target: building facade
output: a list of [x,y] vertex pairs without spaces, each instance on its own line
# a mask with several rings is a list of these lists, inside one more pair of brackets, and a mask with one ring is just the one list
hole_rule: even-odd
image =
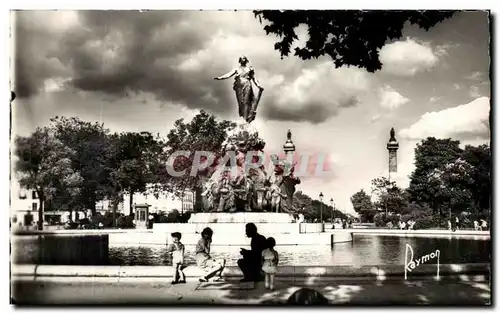
[[[148,213],[158,213],[163,212],[167,214],[174,210],[176,210],[181,213],[190,212],[194,211],[195,203],[195,193],[187,189],[180,198],[171,193],[160,193],[156,195],[149,193],[148,194],[134,193],[132,207],[140,205],[141,207],[148,206]],[[130,212],[130,194],[125,194],[121,205],[125,214]],[[135,210],[131,211],[135,213]]]
[[[39,217],[40,203],[37,193],[32,190],[21,188],[17,181],[11,182],[10,201],[10,221],[12,225],[24,227],[29,226],[36,226]],[[148,213],[157,213],[161,212],[168,213],[177,209],[180,213],[193,212],[195,205],[195,195],[191,190],[186,190],[181,198],[177,197],[169,193],[161,193],[156,196],[152,194],[145,194],[135,193],[133,199],[133,206],[140,206],[148,208]],[[70,213],[66,211],[61,211],[47,210],[46,207],[43,214],[45,224],[64,223],[70,220]],[[117,213],[122,213],[126,215],[130,212],[130,195],[124,195],[123,201],[118,204]],[[112,212],[112,203],[108,200],[103,200],[96,203],[96,211],[101,213]],[[74,221],[85,218],[88,214],[82,211],[72,213]]]
[[35,225],[38,221],[38,213],[40,205],[38,197],[36,191],[27,189],[21,188],[18,182],[11,182],[10,213],[10,220],[13,225],[26,226]]

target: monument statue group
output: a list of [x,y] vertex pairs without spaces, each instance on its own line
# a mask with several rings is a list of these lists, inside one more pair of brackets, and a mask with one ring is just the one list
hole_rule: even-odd
[[[250,123],[255,119],[258,106],[264,89],[256,78],[254,69],[250,66],[247,58],[243,56],[239,58],[239,66],[224,75],[213,78],[217,80],[224,80],[234,77],[233,89],[237,100],[239,116],[244,120],[229,136],[223,148],[221,160],[229,160],[228,155],[234,156],[236,160],[234,164],[227,163],[226,167],[221,167],[212,174],[204,184],[203,197],[205,211],[216,212],[235,212],[239,211],[254,212],[259,212],[263,211],[289,213],[293,211],[293,197],[296,185],[300,183],[300,179],[294,176],[294,166],[290,158],[280,159],[276,154],[271,157],[274,169],[271,174],[266,173],[264,165],[256,167],[247,167],[248,162],[256,163],[259,158],[258,154],[263,152],[266,143],[260,139],[256,130],[252,130]],[[293,153],[294,147],[291,139],[292,133],[288,131],[287,136],[286,153]],[[248,160],[247,155],[251,152],[254,159]],[[254,92],[253,84],[257,87],[258,93]]]

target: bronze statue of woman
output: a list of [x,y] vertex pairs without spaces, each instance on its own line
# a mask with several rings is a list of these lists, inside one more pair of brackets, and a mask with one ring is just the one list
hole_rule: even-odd
[[[252,122],[255,119],[257,107],[264,89],[259,83],[255,76],[255,71],[249,64],[248,60],[244,55],[238,59],[240,66],[221,76],[213,78],[216,80],[224,80],[235,76],[235,80],[233,85],[233,89],[235,92],[238,104],[238,108],[239,116],[243,118],[248,123]],[[252,86],[252,82],[256,85],[259,90],[258,94],[255,96]]]

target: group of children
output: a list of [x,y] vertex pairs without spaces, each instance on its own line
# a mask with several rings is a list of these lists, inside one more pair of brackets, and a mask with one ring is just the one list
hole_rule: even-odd
[[[184,259],[185,251],[185,247],[181,242],[182,235],[178,232],[171,233],[172,243],[167,248],[167,252],[172,254],[172,265],[174,269],[172,284],[186,283],[186,278],[183,269],[186,267]],[[276,242],[274,238],[270,237],[266,241],[267,245],[266,249],[262,251],[262,269],[265,274],[265,287],[268,289],[274,289],[275,276],[279,259],[279,255],[275,249]],[[215,269],[214,273],[222,273],[223,265]],[[207,241],[205,232],[203,232],[201,242]],[[204,282],[208,280],[205,275],[202,280],[200,277],[200,282]],[[209,240],[211,243],[211,234],[209,234]],[[199,246],[202,246],[198,244],[197,247],[197,252]]]

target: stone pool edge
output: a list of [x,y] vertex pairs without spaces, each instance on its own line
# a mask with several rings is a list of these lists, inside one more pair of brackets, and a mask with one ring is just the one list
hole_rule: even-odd
[[[78,277],[133,278],[164,277],[171,277],[174,269],[170,266],[85,266],[11,264],[11,279],[28,278],[34,279],[48,277]],[[375,265],[358,267],[346,266],[278,266],[277,277],[295,277],[299,278],[322,277],[374,277],[379,278],[384,277],[404,277],[404,265],[391,265],[379,266]],[[488,279],[491,274],[491,265],[487,263],[472,263],[468,264],[447,264],[439,265],[439,276],[476,275],[485,275]],[[433,277],[437,275],[437,265],[428,264],[417,267],[406,274],[410,277],[416,276]],[[223,274],[224,277],[243,277],[240,269],[236,266],[227,266]],[[190,265],[184,269],[185,276],[191,278],[200,276],[204,273],[194,265]]]

